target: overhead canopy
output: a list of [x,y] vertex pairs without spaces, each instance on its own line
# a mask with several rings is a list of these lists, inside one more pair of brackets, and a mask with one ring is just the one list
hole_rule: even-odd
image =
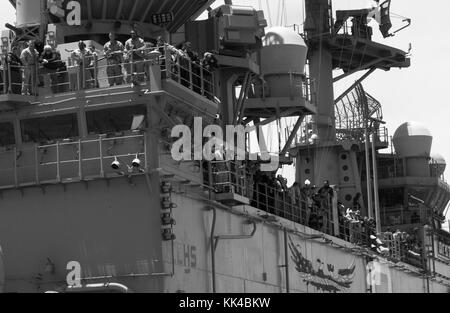
[[[124,20],[132,22],[145,23],[151,23],[153,14],[168,13],[173,13],[174,18],[172,22],[165,26],[169,32],[174,32],[186,22],[190,20],[195,19],[211,5],[215,0],[125,0],[86,0],[80,2],[82,9],[82,20]],[[16,8],[16,0],[10,0],[11,4]]]

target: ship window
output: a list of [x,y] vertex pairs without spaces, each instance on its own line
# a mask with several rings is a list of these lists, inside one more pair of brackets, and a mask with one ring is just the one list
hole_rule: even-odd
[[144,106],[135,106],[131,107],[124,107],[112,109],[96,111],[91,111],[86,113],[88,132],[98,134],[104,134],[121,132],[139,129],[145,127],[146,107]]
[[0,146],[7,146],[14,145],[15,143],[14,127],[12,123],[0,123]]
[[68,114],[66,115],[52,116],[41,118],[30,119],[21,121],[22,136],[23,142],[29,142],[44,143],[60,139],[65,139],[77,137],[79,136],[78,127],[78,122],[76,114]]

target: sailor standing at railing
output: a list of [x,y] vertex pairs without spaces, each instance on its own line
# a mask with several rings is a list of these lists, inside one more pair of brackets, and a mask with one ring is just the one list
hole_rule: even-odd
[[83,89],[87,88],[87,89],[91,88],[92,78],[88,69],[91,57],[93,57],[90,51],[86,49],[86,44],[81,40],[78,45],[78,49],[72,52],[71,56],[74,61],[76,66],[78,66],[78,89]]
[[[175,65],[172,69],[172,67],[175,62],[181,58],[184,54],[182,51],[167,43],[163,37],[159,36],[157,39],[157,48],[161,55],[162,60],[161,65],[162,77],[164,78],[168,77],[166,73],[168,69],[168,72],[174,74],[178,73]],[[175,74],[173,78],[175,79]],[[169,68],[166,67],[169,66]]]
[[125,59],[126,79],[127,83],[133,83],[133,75],[138,75],[135,78],[139,83],[144,81],[145,68],[144,63],[144,54],[146,45],[143,39],[137,35],[136,31],[132,30],[130,33],[131,38],[126,41],[125,46]]
[[40,60],[43,66],[41,75],[47,76],[47,79],[41,80],[48,82],[51,88],[53,93],[57,93],[57,75],[56,73],[58,69],[59,63],[57,54],[50,45],[46,45],[42,54],[41,55]]
[[22,51],[20,58],[22,63],[24,67],[23,69],[22,82],[22,95],[37,95],[37,66],[39,59],[39,54],[35,47],[35,43],[32,39],[28,43],[28,47]]
[[194,68],[195,67],[194,63],[198,62],[198,55],[192,50],[192,46],[191,42],[185,42],[178,56],[178,63],[180,67],[181,80],[181,84],[189,88],[194,88],[194,78],[195,80],[194,73],[196,72]]
[[111,32],[109,35],[110,41],[104,45],[104,53],[105,51],[108,66],[107,67],[107,72],[109,84],[110,86],[119,85],[123,85],[123,80],[122,69],[121,65],[124,61],[123,55],[124,49],[123,44],[115,39],[115,33]]
[[99,88],[98,73],[99,69],[98,68],[98,54],[96,49],[94,45],[90,43],[89,50],[91,54],[93,56],[88,59],[90,59],[87,66],[91,76],[93,79],[93,83],[95,88]]
[[211,53],[210,52],[206,52],[201,62],[203,74],[203,79],[204,81],[203,86],[203,90],[206,95],[208,99],[212,100],[214,99],[213,72],[219,67],[218,65],[218,61],[215,56]]

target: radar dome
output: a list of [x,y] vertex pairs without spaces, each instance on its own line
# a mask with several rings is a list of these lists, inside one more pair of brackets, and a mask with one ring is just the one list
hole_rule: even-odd
[[266,30],[266,35],[263,39],[263,46],[261,50],[261,73],[263,74],[268,85],[267,94],[270,97],[284,97],[288,96],[295,97],[301,97],[301,88],[294,88],[302,85],[302,76],[305,72],[305,67],[308,49],[302,37],[292,29],[281,27],[274,27]]
[[397,153],[400,157],[430,157],[431,149],[433,138],[430,131],[426,127],[419,123],[413,122],[408,122],[401,125],[396,131],[394,135],[393,140],[394,146]]
[[273,27],[266,30],[266,34],[263,40],[263,46],[282,45],[295,45],[307,47],[303,39],[297,32],[292,29],[283,27]]
[[436,172],[438,175],[439,176],[443,175],[446,169],[446,162],[445,158],[441,155],[436,153],[433,153],[431,156],[431,168],[436,171]]

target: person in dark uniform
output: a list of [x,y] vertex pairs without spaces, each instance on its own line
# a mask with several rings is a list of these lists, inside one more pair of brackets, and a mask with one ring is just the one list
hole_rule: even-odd
[[202,67],[204,84],[203,85],[204,92],[206,96],[209,100],[213,100],[215,95],[214,94],[214,86],[213,75],[214,71],[218,68],[218,61],[215,56],[211,53],[210,52],[206,52],[201,62]]
[[10,73],[5,79],[7,91],[8,93],[9,83],[9,75],[11,79],[10,87],[13,94],[21,94],[21,68],[22,64],[20,58],[20,49],[18,45],[13,45],[11,48],[11,52],[8,53],[6,57],[6,66],[8,66],[10,70]]
[[53,51],[52,47],[48,45],[46,45],[43,52],[40,57],[40,63],[41,61],[43,67],[42,72],[41,70],[42,75],[49,75],[50,77],[50,83],[51,89],[53,93],[57,93],[57,86],[58,82],[57,78],[57,74],[56,74],[59,66],[59,62],[55,51]]

